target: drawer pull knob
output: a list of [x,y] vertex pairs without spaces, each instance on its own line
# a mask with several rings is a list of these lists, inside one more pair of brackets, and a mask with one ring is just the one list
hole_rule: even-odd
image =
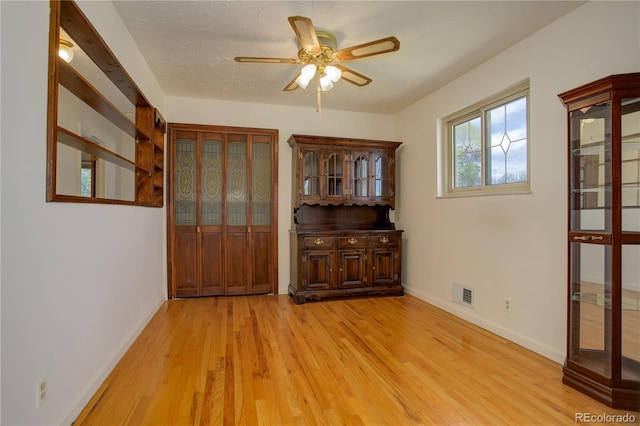
[[348,239],[348,243],[354,245],[352,244],[356,244],[357,243],[357,239],[356,239],[352,237]]
[[603,237],[601,236],[587,235],[583,236],[575,236],[574,235],[573,240],[582,241],[588,241],[603,240]]
[[319,245],[320,245],[324,244],[324,240],[323,240],[319,238],[317,238],[316,240],[315,238],[314,244]]
[[380,242],[385,244],[389,242],[389,239],[386,237],[381,237],[380,240]]

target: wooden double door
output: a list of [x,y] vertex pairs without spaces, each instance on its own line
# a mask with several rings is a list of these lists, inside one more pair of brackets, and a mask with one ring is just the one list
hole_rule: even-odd
[[277,292],[277,150],[278,130],[178,124],[170,123],[168,129],[169,150],[168,159],[168,224],[169,298],[220,295],[257,294]]

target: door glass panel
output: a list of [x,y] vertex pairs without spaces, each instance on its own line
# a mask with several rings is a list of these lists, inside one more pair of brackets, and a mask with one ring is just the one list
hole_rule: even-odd
[[622,147],[621,151],[622,159],[621,165],[622,191],[622,231],[640,232],[640,114],[640,98],[622,99],[621,132],[621,137]]
[[636,245],[622,245],[622,283],[621,330],[622,378],[636,381],[640,380],[640,340],[640,264],[637,259],[640,259],[640,246]]
[[342,164],[342,157],[338,154],[334,153],[329,156],[328,160],[327,169],[327,184],[328,182],[327,191],[328,195],[336,195],[340,196],[343,194],[342,191],[343,184],[342,179],[343,178],[342,173],[343,169]]
[[303,193],[305,196],[312,195],[319,195],[320,170],[319,165],[319,157],[317,152],[312,151],[304,153],[303,168],[303,174],[304,178],[303,187]]
[[230,135],[227,150],[227,225],[246,225],[247,202],[246,185],[247,172],[246,168],[247,156],[247,149],[246,136]]
[[375,196],[385,198],[389,197],[389,169],[388,160],[386,156],[381,156],[376,159],[375,166]]
[[196,226],[196,141],[193,139],[176,139],[175,180],[174,188],[175,208],[175,224],[179,226],[181,225]]
[[202,149],[201,180],[202,216],[202,225],[222,225],[222,135],[211,135],[203,134]]
[[356,197],[368,197],[368,162],[366,156],[358,156],[354,163],[354,189]]
[[570,114],[571,126],[570,130],[572,159],[571,164],[571,182],[572,194],[570,198],[571,208],[571,230],[575,231],[586,230],[610,231],[611,227],[611,135],[610,102],[600,104],[574,111]]
[[270,174],[271,168],[271,149],[269,143],[257,143],[254,141],[252,145],[252,187],[251,198],[252,204],[252,225],[269,225],[271,221],[270,215],[271,207],[270,197],[271,187],[271,178]]
[[612,317],[611,294],[611,250],[609,246],[595,244],[571,243],[570,286],[570,295],[571,299],[570,310],[571,319],[569,355],[570,359],[595,372],[605,377],[611,377],[611,335]]

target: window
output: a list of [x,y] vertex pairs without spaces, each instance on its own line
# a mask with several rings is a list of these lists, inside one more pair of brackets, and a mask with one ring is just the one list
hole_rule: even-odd
[[530,192],[529,175],[528,111],[529,85],[528,81],[498,95],[444,118],[442,140],[445,145],[443,160],[443,196],[477,195]]

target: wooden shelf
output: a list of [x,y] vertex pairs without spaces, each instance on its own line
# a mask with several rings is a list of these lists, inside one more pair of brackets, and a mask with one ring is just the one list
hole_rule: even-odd
[[151,136],[137,127],[135,123],[130,120],[81,75],[72,67],[63,60],[58,57],[58,62],[59,82],[66,88],[85,103],[133,138],[150,140]]
[[116,58],[113,53],[73,1],[60,1],[60,25],[78,45],[94,62],[131,102],[135,107],[150,107],[151,105]]
[[61,127],[58,127],[57,138],[58,142],[106,161],[134,172],[137,168],[150,174],[150,170],[136,166],[135,162],[132,161],[98,145],[98,144]]

